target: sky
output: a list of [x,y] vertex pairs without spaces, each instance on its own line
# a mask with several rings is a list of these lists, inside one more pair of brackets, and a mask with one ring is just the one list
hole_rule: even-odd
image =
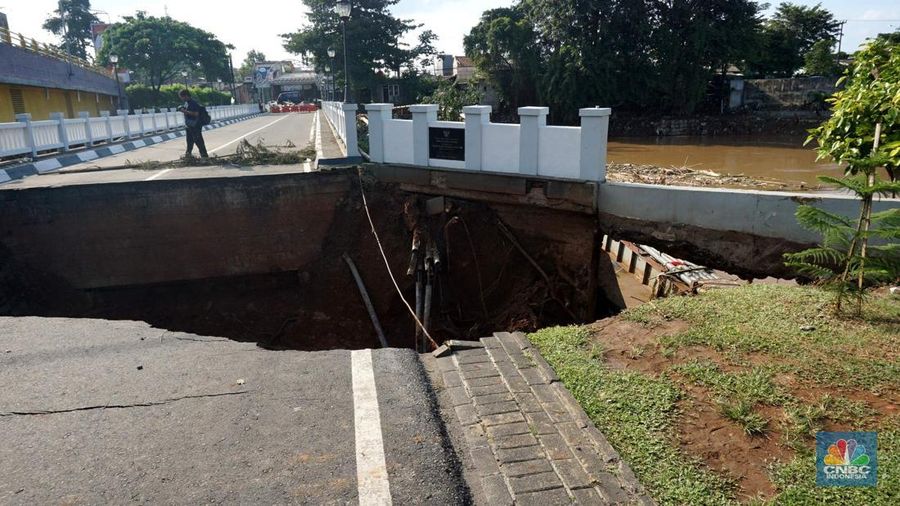
[[[222,41],[235,46],[234,65],[238,66],[250,49],[261,50],[270,60],[297,59],[282,48],[279,34],[295,31],[305,23],[304,7],[300,0],[258,0],[254,2],[241,2],[242,8],[234,8],[235,3],[212,0],[167,1],[163,0],[92,0],[92,7],[102,21],[116,21],[139,10],[144,10],[153,15],[161,16],[167,12],[171,16],[213,33]],[[439,37],[436,47],[440,53],[463,54],[463,37],[476,24],[484,10],[513,4],[516,0],[401,0],[392,8],[396,16],[423,24],[423,28],[432,29]],[[833,12],[838,19],[845,20],[843,50],[852,51],[867,38],[882,32],[893,31],[900,25],[900,2],[893,0],[821,0],[822,5]],[[11,30],[45,42],[56,42],[55,36],[41,29],[42,21],[56,8],[57,0],[0,0],[0,11],[7,14]],[[818,1],[794,0],[796,4],[815,5]],[[407,42],[414,42],[416,34],[410,33]],[[769,0],[775,6],[781,0]]]

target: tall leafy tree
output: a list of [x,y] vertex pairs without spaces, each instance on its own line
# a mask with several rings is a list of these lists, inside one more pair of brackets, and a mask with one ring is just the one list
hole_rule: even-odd
[[378,80],[378,76],[390,73],[416,72],[418,63],[426,56],[434,53],[433,43],[437,36],[427,30],[420,35],[418,43],[412,47],[405,46],[401,41],[404,35],[420,26],[409,20],[400,19],[391,15],[390,8],[400,0],[358,0],[353,2],[353,10],[346,26],[347,49],[343,47],[340,19],[333,10],[335,2],[331,0],[302,0],[307,9],[307,24],[296,32],[282,35],[285,49],[296,54],[311,55],[317,70],[322,71],[330,61],[326,51],[332,47],[336,53],[334,73],[339,86],[344,82],[343,59],[346,52],[350,82],[355,90],[353,96],[359,98],[361,89],[372,87]]
[[832,41],[828,40],[820,40],[814,44],[810,50],[804,57],[804,70],[807,75],[816,76],[827,76],[825,77],[835,76],[839,73],[840,68],[832,51]]
[[492,9],[484,12],[479,23],[464,38],[465,54],[472,59],[478,71],[499,91],[505,106],[513,110],[517,107],[537,103],[538,91],[538,82],[541,66],[541,52],[535,27],[523,9],[515,7]]
[[804,59],[816,43],[823,40],[833,43],[836,39],[840,25],[831,12],[817,4],[813,6],[798,5],[788,2],[780,4],[771,19],[766,21],[758,37],[758,50],[748,63],[748,70],[753,73],[765,76],[782,77],[790,77],[799,69],[804,66]]
[[47,30],[61,37],[60,47],[65,51],[74,56],[86,59],[88,55],[87,49],[92,43],[91,25],[99,21],[97,17],[90,11],[90,0],[60,0],[58,6],[42,25],[43,29]]
[[266,57],[265,54],[259,51],[251,49],[247,54],[237,72],[239,80],[242,80],[246,77],[251,75],[256,64],[266,61]]
[[104,33],[105,42],[97,60],[102,64],[107,64],[111,53],[119,56],[119,65],[133,70],[144,79],[157,95],[161,86],[176,79],[182,71],[188,71],[192,75],[203,75],[209,82],[217,79],[230,80],[227,51],[230,47],[218,40],[213,34],[168,17],[154,17],[140,11],[134,16],[125,17],[124,22],[115,24]]

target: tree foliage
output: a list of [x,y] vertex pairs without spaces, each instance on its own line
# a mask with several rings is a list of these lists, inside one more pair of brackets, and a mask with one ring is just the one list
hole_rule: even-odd
[[110,54],[116,54],[119,58],[119,66],[131,69],[157,94],[162,85],[177,78],[183,70],[193,75],[202,75],[209,81],[220,79],[230,81],[227,46],[210,33],[169,17],[154,17],[140,11],[134,16],[125,17],[124,22],[115,24],[103,34],[105,42],[97,61],[104,65],[108,64]]
[[244,78],[252,75],[255,65],[266,61],[266,57],[265,54],[259,51],[251,49],[246,56],[240,67],[238,68],[237,73],[238,80],[243,81]]
[[85,59],[89,56],[87,50],[92,41],[91,25],[99,21],[97,17],[90,11],[90,0],[60,0],[58,6],[43,24],[42,28],[60,36],[61,40],[60,48],[72,55]]
[[[433,43],[436,37],[429,29],[423,32],[415,46],[407,47],[399,41],[407,33],[419,27],[410,20],[398,19],[391,14],[390,9],[399,0],[359,0],[354,2],[351,17],[346,24],[346,53],[350,82],[354,90],[352,96],[359,97],[362,89],[374,87],[379,77],[391,73],[416,73],[424,57],[435,54]],[[325,66],[331,64],[327,52],[330,47],[336,51],[335,65],[332,65],[337,85],[342,86],[345,81],[343,66],[345,49],[343,45],[341,20],[333,10],[335,2],[331,0],[302,0],[307,9],[307,24],[296,32],[282,35],[285,49],[293,53],[311,57],[317,71],[322,72]]]
[[840,25],[831,12],[817,4],[813,6],[798,5],[788,2],[780,3],[772,18],[766,21],[758,35],[758,50],[752,54],[748,63],[748,73],[774,77],[790,77],[799,69],[804,66],[804,58],[818,41],[827,41],[829,46],[835,42]]
[[522,9],[516,5],[512,7],[492,9],[484,12],[479,23],[464,38],[465,53],[472,59],[476,67],[487,80],[499,91],[504,103],[500,108],[513,110],[521,105],[535,104],[538,96],[538,88],[534,76],[539,75],[541,64],[541,53],[535,28]]
[[[170,84],[161,86],[158,91],[142,84],[131,84],[126,89],[129,103],[134,110],[178,107],[182,102],[178,95],[181,90],[185,89],[184,85]],[[190,95],[201,104],[207,106],[230,105],[231,94],[227,92],[222,92],[209,87],[189,87]]]
[[695,110],[706,94],[709,78],[728,64],[741,60],[752,49],[759,24],[759,7],[752,0],[659,2],[652,0],[523,0],[513,8],[488,10],[466,39],[467,54],[474,59],[480,71],[496,83],[507,101],[521,104],[523,97],[550,106],[555,121],[575,121],[578,107],[601,104],[627,110],[689,113]]
[[436,104],[439,106],[438,115],[439,120],[450,121],[460,121],[462,118],[463,107],[470,105],[478,105],[482,99],[481,94],[473,88],[468,86],[459,86],[451,80],[445,80],[440,82],[432,94],[421,98],[422,103]]
[[835,76],[840,73],[840,67],[836,60],[835,55],[831,52],[832,42],[828,40],[820,40],[814,44],[804,59],[804,69],[806,74],[812,76],[824,76],[828,77]]
[[[900,41],[892,37],[878,37],[856,53],[853,65],[842,79],[847,85],[829,100],[833,106],[833,115],[811,133],[810,140],[816,139],[820,156],[846,165],[846,175],[842,178],[819,177],[824,181],[837,186],[860,198],[860,212],[857,220],[832,214],[811,206],[800,206],[796,215],[801,224],[824,235],[819,247],[786,256],[787,264],[837,290],[837,307],[838,311],[846,294],[851,293],[857,297],[856,312],[860,312],[862,298],[868,285],[874,282],[892,282],[900,278],[900,209],[895,208],[876,214],[873,209],[874,197],[900,194],[900,183],[894,178],[900,160]],[[889,177],[882,181],[878,170],[885,167]]]

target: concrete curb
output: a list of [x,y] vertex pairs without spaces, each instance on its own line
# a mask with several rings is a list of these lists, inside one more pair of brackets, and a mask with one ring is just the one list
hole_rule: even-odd
[[[6,183],[26,177],[39,174],[51,173],[72,165],[78,164],[142,148],[184,136],[186,131],[182,128],[176,131],[152,134],[145,137],[116,144],[106,145],[73,153],[66,153],[53,157],[5,169],[0,171],[0,184]],[[204,131],[215,129],[257,117],[264,113],[256,113],[224,120],[203,127]]]

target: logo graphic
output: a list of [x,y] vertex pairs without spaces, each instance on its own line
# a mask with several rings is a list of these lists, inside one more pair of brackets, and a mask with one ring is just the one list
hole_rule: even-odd
[[819,432],[816,436],[816,450],[817,482],[818,486],[875,486],[877,482],[877,434],[873,432]]

